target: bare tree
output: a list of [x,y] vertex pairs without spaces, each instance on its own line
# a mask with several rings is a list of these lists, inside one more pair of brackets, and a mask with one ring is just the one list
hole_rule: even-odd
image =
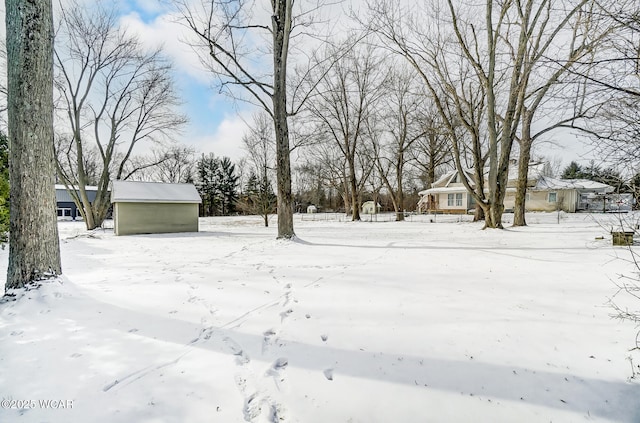
[[[580,117],[583,112],[579,111],[569,114],[558,112],[558,108],[573,110],[556,99],[572,87],[562,78],[568,75],[571,69],[590,57],[611,28],[602,24],[601,19],[596,19],[593,12],[594,2],[576,2],[561,14],[551,2],[528,2],[514,5],[514,16],[531,16],[528,26],[531,34],[526,41],[524,48],[515,46],[508,37],[504,39],[511,50],[523,50],[522,89],[525,93],[521,105],[519,135],[517,139],[519,146],[518,170],[515,201],[513,226],[525,226],[525,202],[532,145],[539,137]],[[553,116],[544,115],[542,120],[537,116],[545,112],[545,108],[553,110]],[[532,129],[536,123],[539,129],[535,131]],[[517,25],[511,22],[507,25]]]
[[335,191],[340,198],[344,207],[345,212],[350,213],[351,207],[351,199],[349,185],[348,169],[345,157],[342,153],[331,140],[324,140],[307,147],[304,152],[304,156],[306,160],[304,167],[317,169],[318,177],[322,182],[323,186],[325,186],[331,191]]
[[[431,183],[434,179],[435,169],[447,157],[449,149],[443,146],[440,135],[436,133],[436,129],[428,115],[428,98],[419,88],[416,84],[416,74],[400,67],[399,71],[392,71],[387,83],[386,94],[381,102],[382,118],[378,122],[384,133],[381,138],[383,145],[374,142],[375,160],[378,166],[378,172],[391,197],[397,221],[404,221],[404,204],[405,164],[419,156],[426,161],[420,164],[426,171]],[[419,146],[422,154],[417,152]]]
[[[361,144],[367,135],[367,122],[374,117],[378,102],[383,95],[387,70],[382,64],[372,49],[347,48],[347,52],[330,46],[325,53],[327,57],[339,57],[324,74],[317,86],[317,93],[309,102],[309,110],[317,127],[317,134],[337,147],[346,161],[352,220],[360,220],[359,205],[359,194],[363,186],[363,182],[375,163],[358,163]],[[364,172],[359,173],[357,168],[363,168]]]
[[[532,73],[554,54],[569,23],[583,8],[588,0],[553,2],[549,1],[497,2],[487,0],[484,5],[463,5],[452,0],[433,1],[431,5],[432,15],[411,13],[385,0],[370,3],[373,19],[369,26],[382,36],[387,46],[407,59],[418,71],[432,95],[438,109],[451,129],[460,122],[476,140],[480,139],[480,128],[475,124],[468,126],[471,108],[466,96],[459,95],[463,90],[460,75],[466,75],[465,81],[472,77],[481,89],[473,88],[476,100],[482,100],[483,106],[480,121],[485,128],[488,147],[486,158],[488,165],[487,183],[488,193],[486,199],[479,195],[473,195],[485,212],[486,227],[501,228],[512,148],[520,126]],[[476,175],[478,183],[485,178],[482,174]],[[424,21],[438,24],[430,27]],[[484,16],[484,23],[476,16]],[[452,119],[457,114],[458,120]]]
[[568,70],[582,81],[576,108],[581,113],[580,118],[565,126],[578,130],[589,138],[595,150],[602,159],[618,165],[623,164],[632,169],[637,168],[640,157],[640,149],[637,139],[640,132],[640,68],[638,40],[640,36],[640,5],[635,1],[610,1],[602,0],[596,2],[596,6],[592,11],[592,19],[605,20],[605,24],[609,29],[599,46],[592,54],[591,58],[581,60],[578,65]]
[[[466,174],[471,167],[475,185],[462,176],[461,181],[477,204],[475,219],[485,219],[485,227],[495,227],[490,212],[491,202],[484,190],[485,166],[487,160],[486,137],[486,112],[487,102],[486,89],[476,76],[473,66],[466,60],[454,35],[446,32],[446,20],[437,13],[433,17],[424,12],[416,15],[413,9],[410,13],[393,1],[379,0],[368,3],[371,13],[370,19],[361,23],[378,35],[381,41],[380,45],[403,58],[415,69],[432,101],[437,119],[431,118],[432,123],[437,123],[439,133],[443,133],[450,142],[450,149],[455,166],[460,175]],[[441,22],[441,25],[429,25],[429,22]],[[431,131],[432,141],[435,132]]]
[[196,151],[194,147],[178,144],[170,144],[169,146],[153,149],[149,155],[145,156],[138,156],[130,160],[124,174],[127,175],[122,179],[132,179],[159,182],[172,183],[193,183]]
[[446,127],[441,123],[437,112],[428,109],[423,115],[421,122],[424,134],[421,138],[417,139],[414,146],[409,150],[410,158],[410,162],[420,173],[420,179],[424,188],[430,188],[432,184],[440,175],[438,172],[447,167],[452,165],[453,158],[451,144],[452,143],[450,133]]
[[276,201],[271,186],[271,181],[274,170],[271,166],[273,162],[274,150],[272,121],[268,115],[263,113],[255,115],[249,133],[243,137],[243,145],[248,155],[246,162],[249,166],[249,174],[246,187],[240,200],[240,208],[247,213],[257,214],[263,217],[265,227],[268,227],[268,217],[275,211]]
[[291,0],[271,0],[269,11],[259,10],[260,3],[250,0],[201,0],[194,2],[179,0],[180,9],[186,23],[197,39],[191,43],[200,56],[202,61],[217,78],[219,89],[238,99],[244,94],[243,100],[256,104],[269,115],[273,122],[276,148],[276,169],[278,210],[278,238],[291,238],[295,236],[293,224],[293,203],[291,179],[289,117],[296,114],[307,96],[296,88],[292,88],[292,98],[300,98],[300,103],[294,105],[288,94],[290,52],[293,48],[291,40],[308,34],[313,23],[313,13],[323,5],[320,1],[315,3]]
[[7,0],[6,5],[8,98],[8,116],[10,147],[10,193],[11,199],[10,214],[9,259],[6,288],[20,288],[31,282],[59,275],[61,271],[59,242],[55,209],[53,133],[53,75],[52,71],[53,29],[51,2],[46,0]]
[[[109,208],[109,183],[111,179],[125,179],[136,171],[129,165],[135,149],[143,142],[160,143],[171,138],[186,122],[186,118],[173,110],[179,103],[170,74],[171,67],[159,49],[147,52],[136,37],[127,34],[125,30],[118,28],[115,9],[107,10],[100,4],[90,10],[73,3],[62,11],[60,26],[56,34],[58,42],[55,54],[58,89],[71,136],[71,148],[75,162],[71,170],[58,161],[58,174],[77,204],[88,229],[100,226]],[[88,183],[85,155],[90,148],[99,152],[100,173],[94,202],[90,202],[85,188]]]

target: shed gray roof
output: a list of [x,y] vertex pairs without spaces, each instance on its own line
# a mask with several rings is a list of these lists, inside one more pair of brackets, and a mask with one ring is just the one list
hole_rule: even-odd
[[128,181],[112,180],[111,199],[111,203],[122,202],[136,202],[159,203],[201,203],[201,199],[194,185],[192,184],[181,184],[150,182]]
[[[55,184],[56,198],[56,202],[72,202],[74,201],[67,189],[65,185],[61,184]],[[90,202],[93,202],[95,199],[97,191],[97,186],[85,186],[85,190],[87,193],[88,198]],[[77,193],[79,188],[74,187]]]

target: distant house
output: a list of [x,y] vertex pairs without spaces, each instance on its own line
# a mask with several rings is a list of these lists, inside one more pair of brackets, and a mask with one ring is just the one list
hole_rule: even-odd
[[[611,211],[611,206],[607,206],[607,202],[610,202],[614,187],[601,183],[589,180],[579,179],[558,179],[542,176],[536,182],[536,184],[528,189],[526,201],[525,200],[526,209],[532,211],[544,211],[563,210],[567,212],[588,211]],[[513,207],[513,200],[510,205]]]
[[[531,163],[529,170],[525,206],[527,211],[546,211],[563,210],[567,212],[588,211],[621,211],[630,210],[632,201],[631,196],[619,195],[613,196],[614,188],[608,185],[589,180],[573,179],[558,179],[544,176],[546,163]],[[449,172],[433,184],[431,188],[418,193],[421,197],[418,203],[418,211],[424,213],[430,212],[451,213],[466,213],[475,207],[475,202],[462,183],[460,174],[455,170]],[[512,163],[509,170],[509,178],[504,202],[505,210],[513,210],[515,203],[517,169],[516,164]],[[473,173],[469,170],[465,170],[463,174],[467,179],[471,188],[475,188],[475,179]],[[487,190],[487,182],[485,177],[485,193]]]
[[311,214],[316,213],[318,211],[316,206],[314,205],[309,205],[307,208],[307,213]]
[[455,171],[450,171],[433,183],[431,188],[418,193],[421,197],[418,203],[418,212],[422,213],[431,212],[438,212],[455,214],[466,213],[469,210],[476,206],[472,196],[468,194],[461,178],[465,177],[473,189],[475,185],[473,174],[470,170],[465,170],[462,175]]
[[111,198],[114,208],[114,227],[116,235],[159,233],[192,232],[198,232],[198,209],[201,199],[193,184],[178,184],[130,181],[117,181],[112,181]]
[[[64,185],[60,184],[56,184],[55,187],[57,210],[57,215],[59,219],[74,220],[78,218],[82,218],[81,214],[71,196],[71,195]],[[97,186],[86,186],[85,188],[90,204],[95,201],[97,190]]]
[[373,202],[375,201],[368,201],[363,203],[361,208],[362,210],[362,214],[375,214],[379,213],[381,209],[381,205],[376,203]]

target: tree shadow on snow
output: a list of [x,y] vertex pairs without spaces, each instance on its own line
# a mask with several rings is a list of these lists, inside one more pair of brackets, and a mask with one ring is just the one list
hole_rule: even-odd
[[[194,348],[240,357],[249,357],[253,360],[268,362],[286,356],[288,365],[322,373],[330,370],[331,378],[325,376],[322,380],[329,384],[343,375],[360,379],[408,385],[423,390],[438,390],[479,397],[527,403],[629,423],[640,421],[640,406],[632,406],[640,394],[640,386],[634,383],[576,376],[567,371],[544,371],[515,366],[482,362],[472,359],[463,361],[370,351],[337,348],[326,345],[315,345],[279,338],[277,347],[264,351],[265,335],[246,333],[232,329],[242,324],[243,318],[235,319],[221,327],[206,327],[187,321],[150,314],[98,301],[74,289],[73,296],[84,304],[93,305],[92,309],[98,313],[100,322],[118,322],[118,328],[107,327],[103,329],[121,331],[122,345],[109,347],[125,349],[130,358],[135,358],[135,351],[128,350],[125,341],[133,336],[181,345],[185,349],[167,362],[141,368],[131,368],[115,381],[105,382],[103,392],[124,387],[154,372],[189,358],[189,351]],[[84,320],[90,335],[100,342],[104,342],[89,320]],[[68,308],[60,312],[72,314],[72,308]],[[110,342],[119,342],[111,336]]]

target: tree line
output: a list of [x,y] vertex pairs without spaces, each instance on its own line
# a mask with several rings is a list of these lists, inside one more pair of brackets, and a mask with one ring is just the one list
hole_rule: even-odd
[[[640,6],[633,0],[535,0],[475,3],[435,0],[408,5],[392,0],[370,0],[348,16],[349,28],[336,35],[326,29],[323,2],[275,0],[265,5],[269,13],[255,14],[251,2],[207,0],[195,3],[175,0],[176,12],[190,35],[187,42],[210,73],[218,89],[238,101],[251,102],[261,110],[245,139],[247,176],[237,175],[241,189],[234,200],[230,194],[230,165],[222,159],[204,156],[197,172],[209,215],[229,213],[235,204],[253,208],[263,195],[265,204],[274,203],[271,195],[255,194],[274,184],[279,238],[294,238],[295,190],[340,199],[341,207],[357,221],[362,198],[386,195],[401,221],[407,197],[420,182],[425,188],[446,168],[472,172],[478,184],[466,187],[477,203],[476,219],[484,219],[486,228],[501,228],[510,159],[517,158],[519,163],[514,225],[525,225],[526,182],[529,163],[542,139],[548,139],[558,128],[568,128],[589,138],[603,155],[637,165],[638,100],[637,58]],[[7,75],[7,95],[11,203],[9,284],[60,272],[55,221],[52,188],[54,175],[70,189],[89,229],[98,227],[107,213],[109,180],[165,174],[175,176],[185,151],[173,147],[188,119],[177,111],[181,102],[172,77],[172,63],[159,47],[150,49],[119,25],[117,10],[104,1],[88,7],[70,2],[54,24],[49,0],[7,2]],[[85,190],[89,183],[98,187],[96,200],[90,204]],[[46,151],[35,161],[20,151]],[[37,33],[27,22],[42,24]],[[139,156],[143,147],[154,153]],[[31,232],[38,226],[38,243]],[[297,166],[290,164],[295,153]]]

